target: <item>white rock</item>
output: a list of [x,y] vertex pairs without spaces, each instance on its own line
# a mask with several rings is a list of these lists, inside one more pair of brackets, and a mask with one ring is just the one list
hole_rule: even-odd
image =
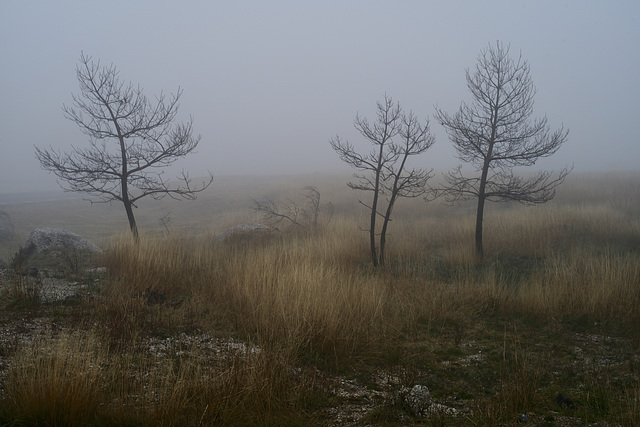
[[85,250],[98,253],[103,252],[100,248],[78,235],[74,233],[58,228],[38,228],[32,231],[24,243],[23,248],[28,254],[36,253],[53,248],[68,248],[80,250]]

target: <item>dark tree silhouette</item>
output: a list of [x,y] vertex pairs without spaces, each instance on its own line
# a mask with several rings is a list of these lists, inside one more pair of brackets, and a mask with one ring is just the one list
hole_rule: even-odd
[[194,187],[188,174],[182,171],[173,187],[165,177],[163,168],[171,165],[180,158],[194,151],[200,140],[200,136],[193,137],[192,119],[185,123],[173,124],[178,111],[181,89],[167,98],[161,93],[153,103],[148,100],[140,87],[122,81],[115,66],[103,66],[82,54],[76,69],[81,95],[73,95],[73,107],[63,106],[64,116],[75,123],[89,138],[89,146],[85,148],[73,147],[70,153],[36,147],[36,156],[44,169],[54,173],[58,178],[59,185],[66,191],[89,193],[92,203],[106,203],[117,200],[123,203],[133,236],[138,240],[139,236],[133,210],[139,200],[148,196],[158,199],[168,196],[175,199],[195,199],[197,193],[206,189],[214,181],[211,174],[199,185]]
[[527,178],[514,175],[514,168],[534,165],[539,158],[552,156],[568,138],[568,131],[562,127],[551,133],[546,116],[531,121],[536,90],[530,76],[528,63],[519,56],[516,60],[509,57],[509,47],[498,41],[495,46],[490,46],[480,52],[474,74],[466,71],[467,86],[472,94],[472,104],[463,103],[455,114],[449,115],[436,107],[436,118],[445,128],[460,160],[471,164],[480,175],[468,176],[461,166],[445,174],[446,188],[440,190],[450,202],[461,200],[477,199],[476,231],[475,235],[476,255],[483,258],[483,218],[485,201],[516,201],[526,204],[545,203],[554,197],[556,187],[564,181],[571,168],[564,168],[556,175],[548,171],[542,171]]
[[[435,140],[430,131],[429,120],[422,125],[413,113],[404,113],[399,104],[394,104],[391,98],[385,94],[384,102],[377,102],[377,121],[372,125],[368,120],[357,115],[354,124],[359,133],[374,147],[369,153],[364,155],[357,152],[353,145],[337,136],[329,141],[341,160],[360,172],[353,174],[357,181],[347,183],[351,189],[372,192],[371,204],[359,202],[370,210],[369,238],[372,262],[375,267],[385,264],[385,255],[386,235],[394,206],[399,197],[418,197],[425,194],[427,181],[432,177],[432,170],[416,169],[409,170],[407,163],[410,156],[422,154],[434,144]],[[381,209],[381,196],[386,196],[386,208]],[[376,223],[379,215],[382,219],[382,225],[379,232]],[[378,233],[380,237],[378,250],[376,239]]]

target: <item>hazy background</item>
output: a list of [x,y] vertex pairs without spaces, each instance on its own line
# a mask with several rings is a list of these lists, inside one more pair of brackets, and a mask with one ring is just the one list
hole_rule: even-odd
[[[574,163],[576,171],[638,170],[640,106],[640,1],[616,1],[317,1],[4,1],[0,3],[0,194],[24,191],[59,191],[54,176],[42,171],[34,155],[34,145],[64,149],[85,144],[87,139],[61,112],[62,103],[71,104],[71,94],[79,92],[74,68],[82,51],[105,64],[116,64],[123,79],[140,85],[150,99],[161,91],[168,93],[182,87],[180,118],[194,117],[194,130],[203,136],[197,153],[177,163],[198,177],[210,169],[216,176],[246,174],[295,174],[346,170],[327,142],[337,134],[358,145],[362,142],[352,125],[356,113],[373,118],[376,103],[386,93],[423,118],[432,116],[435,104],[452,113],[469,96],[464,76],[465,68],[474,68],[479,51],[497,40],[510,43],[513,56],[520,52],[531,65],[531,74],[538,89],[535,115],[547,115],[553,129],[563,124],[570,129],[569,142],[552,158],[535,165],[551,169]],[[458,164],[443,128],[431,120],[438,141],[418,165],[442,170]]]

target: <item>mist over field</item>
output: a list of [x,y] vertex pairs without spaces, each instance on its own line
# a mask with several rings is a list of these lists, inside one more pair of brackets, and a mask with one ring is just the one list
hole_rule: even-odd
[[289,425],[293,426],[516,425],[640,425],[640,147],[636,129],[640,113],[640,1],[598,1],[302,1],[160,2],[155,0],[95,2],[0,1],[0,425]]
[[[106,65],[115,64],[123,80],[141,86],[149,98],[183,89],[178,119],[193,117],[195,133],[203,136],[196,154],[187,156],[166,172],[172,177],[183,167],[193,176],[266,175],[347,172],[327,142],[337,134],[359,145],[362,141],[352,125],[356,114],[372,118],[376,104],[386,93],[421,118],[433,118],[434,106],[453,112],[469,96],[464,76],[465,68],[473,69],[479,51],[498,40],[511,45],[512,55],[520,53],[530,64],[536,91],[534,117],[547,115],[552,129],[563,125],[570,130],[568,143],[552,158],[542,160],[533,168],[558,168],[573,164],[579,172],[637,169],[638,140],[631,128],[640,115],[640,86],[637,82],[640,5],[633,1],[603,2],[504,1],[476,2],[326,2],[311,4],[291,1],[271,2],[139,2],[83,3],[63,2],[1,2],[0,7],[0,99],[0,194],[42,191],[60,193],[54,176],[42,170],[34,156],[34,146],[66,150],[87,145],[88,137],[62,115],[62,105],[70,105],[79,90],[75,70],[81,51]],[[444,171],[458,163],[443,128],[431,120],[437,143],[415,165]]]
[[[345,186],[348,174],[280,176],[219,177],[214,190],[188,202],[165,200],[143,203],[136,212],[142,240],[134,243],[121,205],[92,205],[80,199],[20,199],[0,206],[14,220],[15,236],[0,243],[0,257],[14,268],[0,268],[0,422],[22,421],[31,424],[129,424],[272,425],[400,425],[437,423],[447,425],[516,425],[518,420],[567,426],[599,422],[616,425],[637,425],[640,420],[640,379],[638,375],[640,332],[640,172],[571,173],[550,203],[529,207],[513,203],[491,204],[485,210],[485,261],[474,257],[473,232],[476,217],[472,202],[451,206],[418,198],[399,201],[389,230],[386,267],[373,268],[366,239],[367,211],[357,200],[369,200]],[[280,207],[294,202],[307,210],[304,187],[317,186],[321,203],[317,228],[300,217],[301,227],[285,221],[277,225],[278,231],[218,240],[219,234],[233,225],[260,222],[274,224],[250,207],[267,197]],[[85,259],[82,253],[58,249],[24,258],[16,255],[34,226],[61,228],[81,235],[105,250]]]

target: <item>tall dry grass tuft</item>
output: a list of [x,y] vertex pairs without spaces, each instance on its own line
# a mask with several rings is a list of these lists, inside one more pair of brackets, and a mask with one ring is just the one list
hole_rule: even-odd
[[[131,336],[142,324],[142,318],[159,328],[194,327],[211,330],[220,325],[232,326],[237,332],[261,345],[289,346],[301,354],[316,354],[330,355],[335,358],[348,357],[360,352],[377,351],[387,342],[398,326],[390,321],[392,300],[388,294],[388,282],[367,267],[363,241],[355,223],[337,218],[332,229],[316,233],[291,233],[266,239],[241,239],[225,244],[215,244],[208,238],[147,240],[137,245],[125,239],[116,241],[106,258],[107,266],[116,279],[107,293],[107,302],[102,306],[113,308],[108,314],[117,334],[121,330]],[[149,291],[162,296],[161,304],[148,300]]]
[[314,250],[306,251],[294,244],[286,247],[272,247],[267,250],[245,251],[241,254],[235,254],[227,260],[228,285],[232,290],[230,304],[235,305],[235,321],[239,329],[250,335],[254,335],[263,343],[291,343],[305,351],[314,351],[339,357],[348,357],[360,352],[373,349],[384,342],[388,324],[384,321],[388,304],[384,284],[376,277],[346,271],[338,266],[315,258]]
[[286,350],[271,351],[222,345],[216,349],[215,358],[205,349],[194,348],[166,355],[156,354],[153,350],[123,351],[112,351],[98,339],[95,332],[69,334],[37,340],[26,346],[11,358],[9,376],[4,387],[5,398],[0,406],[0,420],[10,420],[21,425],[90,425],[94,424],[141,425],[249,425],[285,418],[295,411],[316,387],[313,376],[291,369],[294,361]]
[[541,373],[545,371],[544,363],[536,359],[523,348],[518,335],[518,331],[514,328],[513,333],[509,332],[512,337],[508,338],[508,332],[505,327],[502,354],[500,365],[500,380],[496,392],[487,400],[479,402],[474,411],[474,420],[476,425],[515,425],[523,422],[517,415],[534,412],[537,406],[542,403],[544,398],[540,393]]
[[117,364],[120,374],[115,378],[119,386],[110,409],[112,416],[118,424],[172,425],[250,425],[277,419],[293,411],[313,387],[310,378],[301,373],[293,374],[290,368],[291,361],[285,353],[259,351],[253,352],[222,348],[214,360],[201,349],[194,348],[185,353],[167,358],[154,358],[151,354],[142,359],[138,356],[121,358]]
[[94,421],[99,413],[103,390],[107,385],[104,381],[102,370],[103,364],[106,360],[106,350],[102,347],[94,334],[64,334],[57,339],[37,339],[23,348],[13,357],[5,389],[7,397],[7,406],[5,410],[12,418],[22,423],[33,425],[87,425]]
[[[495,209],[487,217],[485,225],[486,261],[477,265],[473,255],[473,215],[449,216],[441,219],[439,230],[431,234],[425,249],[416,246],[414,238],[407,234],[410,243],[402,252],[402,275],[418,270],[427,281],[447,284],[442,286],[444,310],[431,311],[446,316],[445,310],[459,311],[461,307],[468,313],[497,311],[530,315],[545,320],[586,317],[595,322],[622,326],[633,335],[640,329],[640,246],[640,220],[611,205],[580,206],[552,205],[530,208],[506,206]],[[427,231],[420,229],[420,235],[428,235]],[[414,267],[417,259],[421,268]],[[423,224],[432,224],[431,219]],[[427,301],[432,297],[425,295]]]
[[536,276],[531,278],[528,284],[520,287],[517,304],[520,311],[540,314],[555,318],[589,316],[593,321],[618,323],[636,331],[640,326],[640,267],[637,254],[632,252],[622,252],[610,249],[578,248],[567,253],[559,254],[547,261],[546,268]]
[[284,236],[266,246],[244,246],[236,250],[218,249],[219,257],[224,259],[224,279],[221,285],[226,287],[227,304],[234,307],[232,315],[237,329],[247,336],[255,337],[263,344],[290,345],[301,355],[319,354],[339,359],[349,358],[354,355],[378,351],[389,338],[395,325],[388,319],[390,303],[386,283],[377,275],[367,271],[366,254],[359,239],[353,236],[359,230],[343,220],[333,224],[339,231],[332,230],[319,233]]

